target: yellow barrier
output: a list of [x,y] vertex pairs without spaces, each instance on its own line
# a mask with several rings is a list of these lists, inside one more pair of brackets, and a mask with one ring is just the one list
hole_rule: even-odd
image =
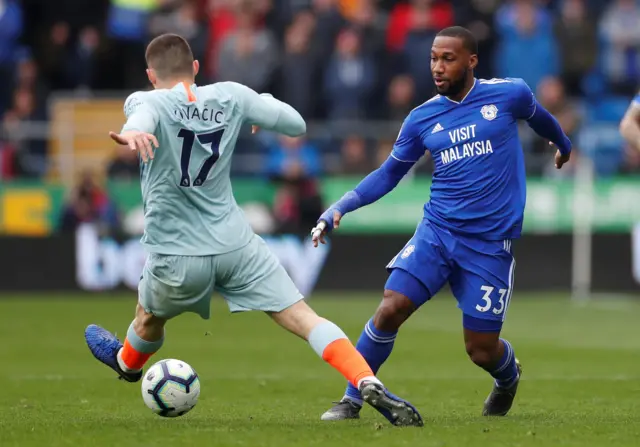
[[50,195],[46,189],[17,189],[8,191],[2,195],[1,204],[1,211],[0,232],[6,235],[25,236],[47,236],[51,231],[51,223],[48,213],[50,213],[52,205]]

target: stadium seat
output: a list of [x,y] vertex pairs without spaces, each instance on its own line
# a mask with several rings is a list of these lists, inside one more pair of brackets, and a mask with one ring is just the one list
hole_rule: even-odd
[[123,106],[123,99],[82,99],[68,98],[55,100],[52,105],[51,112],[51,127],[50,154],[52,161],[48,175],[50,180],[59,180],[64,177],[62,173],[69,170],[73,177],[86,168],[90,168],[100,175],[104,173],[105,169],[115,150],[115,145],[107,135],[110,130],[119,131],[124,123]]
[[619,133],[617,124],[613,123],[591,123],[584,126],[579,133],[578,138],[578,146],[582,154],[590,158],[593,162],[597,176],[611,176],[617,174],[624,160],[623,145],[623,140]]

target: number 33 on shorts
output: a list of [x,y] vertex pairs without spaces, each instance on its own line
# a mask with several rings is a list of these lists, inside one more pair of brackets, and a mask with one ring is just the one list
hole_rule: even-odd
[[496,290],[496,288],[491,286],[483,285],[480,288],[483,293],[481,300],[482,302],[476,305],[475,308],[480,313],[491,312],[497,316],[502,314],[503,320],[509,303],[510,297],[509,289],[500,288]]

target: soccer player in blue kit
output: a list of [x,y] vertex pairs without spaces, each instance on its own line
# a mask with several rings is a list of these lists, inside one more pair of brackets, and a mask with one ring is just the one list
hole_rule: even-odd
[[[323,214],[312,231],[314,244],[323,243],[325,234],[338,227],[343,216],[375,201],[391,191],[425,152],[429,150],[435,166],[430,199],[424,207],[424,216],[413,236],[387,266],[389,273],[382,301],[372,318],[367,323],[356,345],[375,373],[391,353],[398,329],[406,319],[448,282],[461,310],[465,347],[471,361],[488,372],[494,379],[494,388],[484,403],[483,416],[505,416],[513,405],[522,369],[510,343],[499,337],[512,296],[515,265],[511,241],[520,237],[526,196],[526,181],[522,148],[518,137],[517,120],[525,120],[535,132],[559,147],[555,157],[555,167],[559,169],[570,159],[571,143],[556,120],[537,102],[531,90],[521,78],[477,80],[473,73],[478,61],[476,39],[466,28],[452,27],[443,30],[435,37],[431,52],[431,69],[438,94],[412,111],[405,120],[389,158]],[[363,402],[356,388],[349,384],[342,400],[322,415],[323,420],[357,419]]]

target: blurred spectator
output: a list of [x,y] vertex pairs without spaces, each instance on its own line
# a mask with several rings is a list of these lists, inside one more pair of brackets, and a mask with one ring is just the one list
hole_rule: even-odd
[[93,27],[86,27],[81,31],[77,42],[70,55],[69,69],[69,79],[71,83],[71,87],[75,89],[90,89],[95,85],[96,77],[98,50],[100,43],[100,36],[98,30]]
[[268,15],[272,10],[273,6],[273,0],[241,0],[241,3],[244,2],[251,5],[255,14],[259,17],[263,19],[263,23],[265,26],[267,22],[266,19]]
[[320,60],[327,60],[333,52],[336,40],[341,30],[344,26],[346,22],[338,9],[336,0],[311,0],[317,23],[314,39],[315,51]]
[[48,90],[46,85],[40,79],[35,61],[28,57],[23,50],[20,59],[16,61],[13,83],[15,90],[5,89],[13,95],[9,110],[4,115],[0,132],[6,141],[0,141],[0,169],[2,178],[6,179],[16,176],[39,177],[45,173],[48,164],[46,146],[46,141],[37,135],[32,135],[25,126],[31,121],[42,122],[46,120],[46,103]]
[[387,159],[391,153],[393,149],[394,141],[392,140],[384,139],[379,141],[376,150],[375,160],[376,162],[376,166],[380,166]]
[[268,159],[266,171],[269,177],[280,186],[276,195],[274,206],[274,213],[280,232],[305,232],[314,225],[318,215],[323,211],[322,201],[320,195],[316,178],[321,172],[321,161],[317,149],[302,137],[288,137],[282,136],[276,145],[271,148]]
[[[363,53],[370,57],[378,70],[374,87],[372,93],[372,98],[383,98],[386,94],[388,83],[397,70],[397,63],[386,50],[385,42],[387,19],[381,12],[375,0],[355,0],[349,8],[351,27],[356,30],[361,39]],[[383,100],[376,103],[371,103],[369,117],[383,120],[386,114]],[[340,4],[344,5],[344,1]]]
[[328,117],[332,120],[351,120],[367,118],[367,108],[376,84],[377,74],[372,58],[362,52],[361,39],[355,30],[348,28],[342,31],[338,39],[335,52],[330,61],[325,73],[325,85],[326,99],[328,106]]
[[384,13],[390,13],[397,2],[397,0],[377,0],[377,2],[380,8],[386,12]]
[[265,15],[271,10],[272,4],[271,0],[199,0],[199,4],[204,6],[202,15],[208,17],[208,40],[206,52],[206,73],[209,78],[215,78],[217,73],[217,65],[219,61],[219,54],[220,48],[227,36],[237,30],[241,16],[248,14],[253,15],[252,26],[256,29],[260,29],[264,28],[266,24]]
[[295,182],[290,181],[282,182],[280,187],[276,193],[273,208],[274,217],[276,222],[275,231],[279,233],[294,233],[306,235],[309,229],[315,226],[318,217],[323,211],[323,204],[317,181],[302,178]]
[[[203,63],[206,54],[207,36],[205,28],[201,22],[198,7],[197,0],[166,0],[162,7],[153,13],[149,22],[149,31],[152,37],[167,33],[174,33],[183,36],[189,43],[195,58]],[[205,79],[204,72],[199,73],[197,83],[205,83]]]
[[69,78],[71,67],[70,46],[70,28],[67,22],[57,22],[49,30],[49,34],[37,47],[37,55],[42,71],[43,76],[49,80],[51,87],[55,90],[65,90],[71,88],[71,82]]
[[414,107],[415,95],[415,86],[412,78],[406,75],[399,75],[392,79],[389,87],[388,96],[387,119],[402,122]]
[[[83,65],[89,62],[92,67],[97,66],[101,61],[103,55],[100,50],[106,47],[107,42],[104,35],[110,0],[57,0],[53,1],[39,0],[23,0],[25,11],[25,24],[31,30],[24,34],[24,42],[30,46],[43,73],[55,72],[56,80],[50,80],[46,74],[45,79],[53,89],[73,89],[87,85],[92,88],[103,87],[99,82],[104,81],[104,85],[110,88],[124,88],[115,82],[122,78],[118,65],[109,66],[115,61],[105,60],[103,70],[96,67],[86,71],[85,66],[75,67],[78,58]],[[78,72],[91,72],[91,81],[78,80]],[[65,43],[60,46],[61,39]],[[90,42],[98,42],[97,46]],[[57,83],[64,86],[58,88]]]
[[314,87],[317,83],[319,67],[315,56],[311,51],[311,39],[313,22],[308,22],[309,16],[305,13],[301,13],[287,30],[285,37],[285,51],[282,62],[279,89],[281,93],[281,99],[292,106],[307,120],[315,115],[316,94]]
[[282,42],[284,39],[284,34],[289,24],[291,24],[295,16],[304,10],[310,13],[309,8],[309,0],[260,0],[256,2],[256,8],[260,13],[264,15],[264,26],[272,30],[277,41]]
[[342,160],[340,173],[345,175],[362,174],[368,174],[371,170],[372,166],[371,159],[367,152],[367,147],[365,139],[358,135],[351,135],[344,140],[341,149]]
[[374,61],[378,64],[384,63],[385,57],[385,47],[386,19],[380,12],[375,0],[360,0],[353,3],[350,19],[351,25],[358,32],[362,39],[363,51],[373,57]]
[[[108,16],[111,0],[57,0],[53,1],[43,0],[21,0],[28,15],[26,23],[36,32],[33,40],[27,40],[32,46],[37,46],[37,42],[44,43],[53,24],[64,22],[69,28],[73,41],[85,28],[92,27],[103,31]],[[122,4],[128,3],[125,0]]]
[[[53,24],[36,48],[36,57],[40,65],[43,77],[47,79],[50,87],[55,90],[89,89],[96,86],[99,74],[98,67],[99,47],[101,43],[101,37],[97,28],[92,26],[85,27],[80,30],[77,39],[73,40],[72,32],[69,24],[63,20]],[[110,67],[110,73],[113,73],[115,67]],[[121,84],[118,88],[124,87]]]
[[627,95],[635,94],[640,76],[640,25],[640,8],[635,0],[612,0],[600,23],[600,33],[603,41],[604,47],[601,53],[603,71],[608,82],[615,92]]
[[566,0],[562,3],[560,14],[555,23],[555,33],[560,51],[561,69],[561,75],[564,83],[570,95],[577,95],[581,93],[583,79],[594,67],[597,55],[597,38],[596,27],[588,13],[584,0]]
[[566,96],[564,86],[560,79],[555,77],[549,77],[542,80],[537,89],[537,96],[540,103],[544,107],[556,118],[564,131],[570,138],[574,137],[580,123],[580,117],[576,107]]
[[321,172],[321,160],[317,148],[311,144],[303,137],[294,137],[280,136],[276,142],[270,149],[267,160],[267,172],[270,177],[278,177],[290,179],[296,179],[302,177],[317,177]]
[[413,79],[415,86],[416,96],[425,99],[431,96],[434,90],[429,57],[433,41],[437,32],[444,28],[453,24],[453,12],[449,3],[430,0],[413,0],[406,4],[398,4],[394,9],[391,16],[387,37],[387,46],[394,51],[401,51],[406,69]]
[[[261,92],[271,92],[296,108],[309,122],[310,137],[329,142],[343,139],[342,152],[335,150],[316,155],[315,170],[322,165],[334,172],[366,171],[387,157],[392,142],[374,140],[386,136],[387,127],[395,130],[410,110],[433,94],[429,55],[434,35],[443,28],[457,23],[470,29],[478,39],[480,61],[476,77],[522,76],[577,142],[582,156],[596,160],[599,175],[613,175],[635,160],[624,151],[615,127],[640,79],[640,9],[634,0],[352,0],[0,0],[0,80],[6,87],[0,93],[0,118],[3,130],[0,146],[0,170],[4,178],[27,176],[42,178],[51,162],[47,159],[46,121],[51,92],[81,89],[87,95],[103,89],[125,92],[148,87],[145,71],[144,48],[149,39],[162,32],[176,32],[185,36],[203,67],[196,81],[201,85],[212,80],[235,80]],[[262,172],[265,146],[258,138],[241,134],[234,174],[255,175]],[[550,162],[548,148],[523,125],[522,136],[530,172],[542,174]],[[138,164],[126,153],[114,160],[108,172],[113,178],[138,178]],[[298,197],[300,182],[282,182],[282,197]],[[411,172],[428,173],[431,164],[424,162]],[[283,158],[302,159],[301,152]],[[366,141],[375,149],[368,152]]]
[[230,33],[234,30],[236,25],[234,11],[228,0],[204,0],[206,3],[206,12],[209,19],[208,24],[208,40],[206,54],[206,73],[208,77],[215,77],[217,70],[218,54],[221,43],[226,37]]
[[557,46],[552,32],[551,17],[548,12],[530,0],[517,0],[516,2],[505,5],[498,11],[496,19],[497,31],[500,37],[500,43],[495,54],[495,63],[498,76],[503,77],[522,77],[533,90],[544,77],[559,75],[559,58]]
[[[580,117],[574,104],[566,97],[564,87],[559,78],[553,77],[549,77],[544,79],[539,83],[537,91],[537,97],[540,104],[548,110],[558,121],[564,131],[575,144],[576,140],[576,133],[579,129]],[[551,164],[553,160],[554,150],[550,146],[548,141],[534,134],[532,145],[533,152],[540,156],[535,159],[537,163],[533,160],[528,163],[527,167],[530,172],[536,170],[540,173],[540,169]],[[574,146],[574,153],[578,151]]]
[[82,223],[95,223],[99,225],[102,231],[111,232],[119,229],[119,217],[115,206],[108,196],[106,192],[95,183],[95,173],[87,171],[82,174],[78,184],[71,193],[70,199],[64,208],[60,219],[60,223],[59,227],[61,231],[74,231]]
[[346,18],[347,20],[352,21],[358,10],[363,1],[359,0],[338,0],[337,2],[339,10],[342,16]]
[[13,86],[13,78],[17,54],[19,50],[19,41],[22,31],[23,23],[22,10],[20,4],[14,0],[0,0],[0,82],[3,87],[0,91],[0,117],[10,105],[11,99],[11,89],[6,86]]
[[38,110],[33,90],[23,85],[15,91],[12,107],[4,116],[3,123],[3,130],[15,151],[16,162],[15,167],[17,175],[29,177],[39,177],[45,174],[47,166],[46,142],[38,138],[32,138],[25,126],[31,121],[40,122],[45,121],[46,117],[43,110]]
[[110,163],[107,169],[107,175],[109,180],[128,181],[138,181],[140,177],[140,172],[139,157],[137,152],[129,150],[128,147],[118,147],[116,150],[116,156]]
[[13,179],[15,174],[14,169],[14,158],[15,150],[12,145],[8,142],[4,141],[0,139],[0,180],[6,181]]
[[147,85],[147,79],[145,71],[146,65],[144,57],[148,35],[147,24],[153,10],[170,0],[111,0],[106,25],[106,31],[111,43],[110,54],[110,64],[112,75],[110,88],[116,88],[139,89]]
[[491,64],[488,62],[494,60],[494,50],[496,43],[496,33],[493,24],[495,13],[500,5],[500,0],[471,0],[467,1],[454,3],[456,10],[456,22],[461,25],[469,29],[474,35],[478,42],[478,51],[481,62],[474,71],[477,78],[489,79],[493,77]]
[[241,83],[259,92],[267,91],[271,84],[278,61],[278,49],[272,33],[266,29],[255,29],[256,13],[248,6],[237,17],[237,30],[229,34],[223,41],[218,55],[217,70],[217,81],[233,81]]
[[17,62],[15,76],[14,85],[16,89],[24,88],[29,90],[33,93],[35,101],[35,108],[36,112],[34,118],[46,119],[47,97],[50,92],[49,86],[44,80],[40,73],[36,63],[25,51],[22,58]]
[[[449,2],[445,1],[431,0],[410,0],[408,3],[398,2],[392,11],[387,32],[387,46],[390,51],[400,51],[405,47],[407,35],[412,31],[418,31],[422,32],[427,31],[434,33],[454,24],[453,10]],[[428,58],[428,52],[424,54],[414,53],[414,56]]]

